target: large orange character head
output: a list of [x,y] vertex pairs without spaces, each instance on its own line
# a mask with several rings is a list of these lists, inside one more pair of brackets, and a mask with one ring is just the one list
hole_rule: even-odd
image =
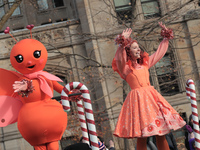
[[23,74],[28,74],[43,70],[46,64],[48,55],[45,46],[40,42],[36,40],[32,39],[24,39],[20,41],[12,48],[10,55],[10,60],[13,67],[18,71]]

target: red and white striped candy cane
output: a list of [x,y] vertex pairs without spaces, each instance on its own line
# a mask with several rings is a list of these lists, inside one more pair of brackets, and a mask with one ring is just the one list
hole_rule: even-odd
[[191,100],[192,114],[193,123],[193,127],[195,135],[195,145],[197,148],[197,150],[200,150],[200,138],[199,125],[198,112],[197,107],[196,96],[195,87],[194,83],[192,79],[188,79],[186,83],[186,94],[188,99]]
[[[98,143],[96,130],[94,118],[93,113],[90,96],[89,91],[86,86],[79,82],[71,82],[67,84],[62,91],[61,96],[61,102],[63,106],[64,109],[68,111],[70,110],[69,100],[68,96],[70,91],[74,89],[78,89],[82,93],[83,101],[84,101],[85,115],[84,113],[83,104],[81,100],[77,101],[78,113],[79,119],[81,123],[81,127],[83,138],[89,145],[89,139],[88,134],[89,132],[90,139],[90,143],[92,147],[92,150],[99,150],[99,146]],[[88,129],[87,131],[87,126],[88,124]],[[85,120],[85,116],[86,114],[86,118]],[[86,124],[87,121],[87,125]]]

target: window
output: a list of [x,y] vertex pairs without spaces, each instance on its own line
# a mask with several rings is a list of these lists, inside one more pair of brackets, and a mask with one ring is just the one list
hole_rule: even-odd
[[[56,76],[60,78],[63,82],[59,82],[59,84],[62,84],[60,85],[65,86],[67,82],[67,79],[66,81],[65,77],[57,75]],[[59,93],[54,90],[54,94],[52,95],[54,95],[54,99],[58,100],[62,99],[59,97],[61,96],[60,93]]]
[[179,89],[177,77],[178,77],[176,67],[175,69],[175,64],[174,60],[173,53],[167,52],[163,58],[155,65],[156,69],[157,76],[160,88],[160,90],[161,94],[166,96],[169,95],[173,95],[179,93],[180,90]]
[[55,7],[59,7],[64,6],[64,4],[63,0],[53,0],[53,6]]
[[156,17],[160,16],[160,12],[159,5],[157,0],[141,0],[142,10],[143,8],[143,13],[145,18]]
[[[39,10],[44,10],[48,9],[48,1],[46,0],[37,0],[37,2]],[[53,5],[54,8],[59,7],[65,6],[64,5],[64,4],[63,0],[54,0],[52,1]]]
[[[20,7],[17,7],[13,13],[12,16],[20,15],[21,14]],[[9,4],[9,8],[11,8],[13,4],[15,1],[16,0],[8,0]]]
[[129,0],[114,0],[115,7],[115,11],[116,11],[119,23],[122,23],[122,21],[129,22],[131,21],[132,12],[132,8],[131,1]]
[[40,10],[44,10],[48,9],[48,5],[47,0],[37,0],[38,8]]
[[[137,9],[139,10],[137,11],[134,11],[138,13],[137,15],[143,14],[146,19],[154,17],[159,17],[161,14],[159,6],[158,0],[142,0],[137,3],[136,6],[135,10],[138,8],[142,8],[141,9]],[[114,0],[115,10],[117,14],[118,19],[117,17],[119,23],[123,23],[123,22],[127,23],[131,22],[131,19],[133,15],[132,9],[133,7],[133,3],[132,5],[131,0]],[[140,4],[141,1],[141,6]]]
[[4,16],[5,12],[3,5],[3,3],[4,5],[3,0],[0,0],[0,21],[3,16]]

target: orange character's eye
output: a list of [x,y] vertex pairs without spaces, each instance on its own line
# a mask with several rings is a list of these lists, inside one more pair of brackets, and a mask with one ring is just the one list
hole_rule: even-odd
[[16,56],[15,57],[16,61],[19,63],[23,62],[23,56],[22,55],[18,55]]
[[35,58],[39,58],[41,55],[41,50],[36,50],[36,52],[35,50],[33,54]]

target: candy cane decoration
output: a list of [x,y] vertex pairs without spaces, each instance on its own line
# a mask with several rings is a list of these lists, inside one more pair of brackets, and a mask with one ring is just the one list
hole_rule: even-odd
[[199,125],[198,112],[197,107],[196,96],[195,87],[194,83],[192,79],[188,79],[186,83],[186,93],[188,100],[191,100],[192,114],[193,123],[193,127],[195,135],[195,145],[197,148],[197,150],[200,150],[200,138]]
[[[81,127],[83,138],[86,142],[87,143],[89,144],[89,139],[88,134],[89,132],[91,147],[92,145],[92,150],[99,150],[99,147],[97,137],[96,129],[95,124],[92,107],[90,97],[89,91],[86,86],[79,82],[71,82],[65,86],[61,93],[61,102],[63,106],[64,109],[68,111],[70,110],[69,99],[68,95],[71,90],[76,89],[80,90],[81,94],[82,93],[84,104],[85,110],[85,114],[84,113],[83,104],[81,100],[77,101],[78,113],[79,119],[81,123]],[[85,115],[86,113],[86,118],[85,120]],[[87,131],[87,126],[88,124],[88,129]],[[87,121],[87,125],[86,124]]]

